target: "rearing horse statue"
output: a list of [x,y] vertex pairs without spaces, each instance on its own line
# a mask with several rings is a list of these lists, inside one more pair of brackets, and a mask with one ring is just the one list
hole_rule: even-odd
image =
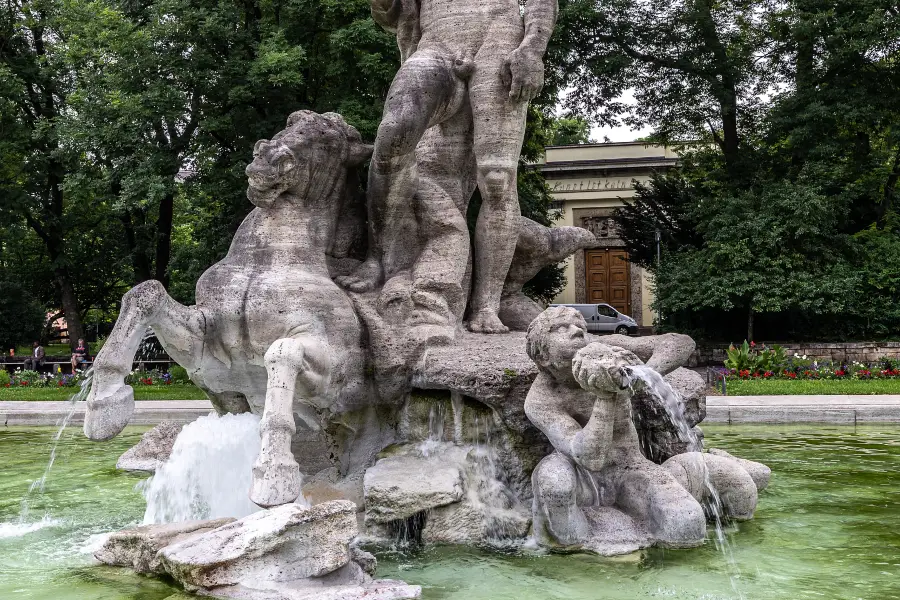
[[196,284],[196,306],[185,307],[171,298],[158,280],[142,283],[124,295],[119,319],[96,361],[83,432],[94,441],[112,438],[126,426],[134,410],[133,389],[124,383],[147,326],[151,327],[169,355],[188,370],[192,380],[207,393],[219,412],[262,414],[260,458],[254,468],[251,500],[266,508],[294,501],[301,493],[301,474],[290,448],[295,413],[314,430],[320,428],[319,412],[366,401],[367,393],[360,323],[348,296],[331,279],[325,257],[334,242],[339,216],[347,198],[349,171],[369,158],[373,147],[362,143],[359,133],[335,113],[319,114],[300,110],[289,117],[286,128],[270,140],[261,140],[255,145],[253,161],[247,168],[249,199],[256,207],[239,227],[226,257],[206,271]]

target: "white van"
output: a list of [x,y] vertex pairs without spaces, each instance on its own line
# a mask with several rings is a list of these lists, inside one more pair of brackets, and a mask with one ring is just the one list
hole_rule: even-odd
[[625,335],[635,335],[639,331],[635,320],[628,316],[618,312],[614,307],[604,303],[599,304],[554,304],[550,306],[565,306],[573,308],[581,312],[586,322],[588,333],[613,333]]

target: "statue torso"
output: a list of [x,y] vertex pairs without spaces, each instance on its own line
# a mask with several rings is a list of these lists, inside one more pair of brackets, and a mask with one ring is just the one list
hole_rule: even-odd
[[497,25],[508,31],[512,25],[514,29],[523,29],[522,21],[517,0],[420,0],[419,19],[422,36],[419,46],[434,44],[440,44],[463,50],[474,54],[484,42],[488,40],[497,29]]

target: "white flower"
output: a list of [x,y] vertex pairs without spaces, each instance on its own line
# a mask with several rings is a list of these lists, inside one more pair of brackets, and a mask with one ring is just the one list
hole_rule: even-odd
[[804,354],[802,357],[803,360],[806,360],[807,359],[807,355]]

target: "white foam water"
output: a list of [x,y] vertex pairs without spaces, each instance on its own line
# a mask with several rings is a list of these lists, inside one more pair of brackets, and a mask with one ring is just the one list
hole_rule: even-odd
[[53,527],[59,525],[60,521],[49,517],[49,515],[36,522],[26,522],[20,521],[12,523],[0,523],[0,539],[4,539],[20,537],[40,530],[49,527]]
[[[630,377],[629,387],[633,390],[639,380],[665,409],[669,418],[677,430],[681,441],[688,442],[689,449],[702,453],[702,442],[688,423],[684,415],[684,404],[679,393],[671,387],[657,371],[644,365],[627,366]],[[715,528],[715,543],[717,548],[723,555],[729,567],[729,574],[732,590],[743,600],[743,595],[738,588],[737,580],[741,575],[733,554],[725,528],[725,518],[723,506],[719,495],[711,481],[705,461],[701,460],[698,466],[708,493],[704,508],[708,516],[712,518]]]
[[249,500],[252,477],[252,468],[260,451],[259,418],[252,413],[238,415],[228,414],[221,417],[214,414],[200,418],[184,427],[177,437],[170,457],[149,480],[138,484],[147,502],[143,524],[169,523],[198,519],[229,517],[241,518],[261,509]]

